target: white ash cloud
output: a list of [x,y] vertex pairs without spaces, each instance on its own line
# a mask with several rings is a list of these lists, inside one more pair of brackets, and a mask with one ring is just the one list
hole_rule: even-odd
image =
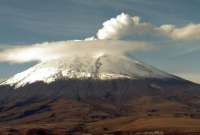
[[94,55],[100,52],[116,54],[114,53],[123,54],[127,52],[141,51],[148,50],[153,48],[151,45],[144,42],[134,41],[127,41],[119,40],[126,36],[142,34],[148,33],[151,34],[161,34],[175,40],[185,40],[200,39],[200,24],[189,24],[185,26],[179,28],[174,25],[170,24],[164,24],[160,26],[156,26],[148,22],[141,22],[140,17],[136,16],[132,16],[122,13],[115,18],[112,18],[103,23],[103,28],[99,29],[96,35],[85,39],[86,40],[66,41],[54,42],[37,44],[24,46],[20,46],[12,48],[6,49],[2,48],[0,51],[0,62],[21,63],[33,61],[37,61],[44,62],[50,60],[68,56],[79,55],[85,54]]
[[169,24],[164,24],[160,26],[156,26],[148,22],[141,22],[141,20],[139,16],[133,16],[133,17],[127,14],[123,13],[121,13],[121,14],[104,22],[102,28],[98,30],[97,34],[96,35],[97,39],[105,40],[110,39],[108,40],[117,39],[123,39],[123,37],[130,35],[135,36],[133,35],[138,35],[147,33],[152,34],[163,34],[163,35],[175,40],[187,40],[200,39],[200,24],[188,24],[182,27],[176,27],[175,25]]

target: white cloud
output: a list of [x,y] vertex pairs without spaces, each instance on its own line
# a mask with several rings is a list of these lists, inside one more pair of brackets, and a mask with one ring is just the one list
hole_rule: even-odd
[[0,62],[19,63],[23,63],[33,61],[45,62],[46,61],[59,58],[62,57],[72,57],[76,55],[96,55],[99,53],[107,53],[112,54],[123,55],[127,53],[127,52],[142,51],[152,49],[152,46],[144,42],[135,41],[131,41],[105,40],[91,40],[89,41],[65,41],[46,43],[48,42],[39,44],[29,45],[25,47],[24,46],[20,46],[10,49],[6,49],[2,51],[0,51]]
[[180,28],[176,28],[176,26],[170,24],[168,25],[163,25],[159,28],[162,33],[166,34],[173,39],[181,40],[185,40],[200,39],[200,24],[189,24],[185,26]]
[[132,17],[127,14],[123,13],[122,13],[115,18],[111,18],[111,19],[104,22],[103,24],[103,28],[99,29],[96,35],[98,39],[120,39],[130,34],[139,34],[147,32],[154,30],[153,26],[151,24],[147,23],[141,23],[140,21],[140,17],[136,16]]
[[126,36],[131,35],[136,35],[148,33],[151,34],[161,34],[175,40],[185,40],[200,39],[200,24],[189,24],[185,26],[181,27],[176,27],[175,25],[169,24],[164,24],[160,26],[156,26],[148,22],[141,22],[140,19],[141,21],[140,17],[136,16],[133,16],[133,17],[127,14],[123,13],[122,13],[115,18],[112,18],[108,20],[103,23],[103,27],[100,29],[98,31],[96,35],[98,39],[121,39]]

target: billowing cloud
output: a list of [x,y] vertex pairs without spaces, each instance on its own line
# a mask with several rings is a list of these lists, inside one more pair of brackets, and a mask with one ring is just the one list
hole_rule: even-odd
[[140,17],[136,16],[132,17],[127,14],[123,13],[122,13],[115,18],[111,18],[111,19],[104,22],[103,24],[103,28],[99,29],[96,35],[98,39],[120,39],[124,37],[125,36],[132,34],[141,34],[146,32],[153,31],[154,29],[154,27],[149,23],[141,23],[140,21]]
[[169,24],[164,24],[160,26],[156,26],[148,22],[141,22],[141,20],[139,16],[133,16],[133,17],[127,14],[123,13],[122,13],[115,18],[112,18],[108,20],[103,23],[103,27],[100,29],[98,31],[96,35],[97,39],[121,39],[126,36],[133,35],[138,35],[147,33],[152,34],[161,34],[175,40],[185,40],[200,39],[200,24],[189,24],[185,26],[181,27],[176,27],[175,25]]
[[23,63],[33,61],[45,62],[46,61],[56,59],[62,57],[72,57],[76,55],[91,55],[95,56],[103,53],[112,54],[123,55],[127,53],[127,52],[142,51],[152,49],[152,46],[144,42],[134,41],[120,41],[116,40],[111,41],[107,40],[90,40],[88,41],[65,41],[46,43],[48,42],[39,44],[29,45],[25,47],[24,46],[20,46],[10,49],[6,49],[2,51],[0,51],[0,62],[19,63]]

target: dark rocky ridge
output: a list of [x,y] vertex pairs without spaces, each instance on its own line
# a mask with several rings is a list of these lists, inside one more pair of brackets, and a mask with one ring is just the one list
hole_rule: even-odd
[[131,100],[135,97],[148,96],[158,96],[162,97],[173,96],[182,96],[179,98],[183,98],[186,96],[193,96],[199,93],[200,89],[199,85],[179,78],[168,78],[163,79],[153,78],[148,78],[144,79],[119,79],[109,80],[87,79],[78,80],[80,79],[74,79],[58,80],[49,84],[41,82],[37,82],[30,84],[26,85],[23,87],[16,88],[8,85],[2,86],[0,88],[1,92],[1,96],[0,98],[2,102],[6,99],[7,100],[13,101],[14,99],[23,100],[27,98],[35,98],[42,99],[49,98],[58,97],[62,96],[68,99],[80,101],[95,100],[109,100],[113,102],[121,100],[125,102],[125,100]]
[[[16,89],[10,86],[1,86],[0,89],[1,94],[0,99],[0,125],[4,134],[15,129],[22,134],[22,133],[43,132],[50,135],[51,134],[60,135],[65,133],[70,134],[87,132],[92,133],[100,132],[100,134],[108,132],[117,133],[118,126],[114,126],[111,131],[109,127],[109,124],[102,129],[94,130],[93,126],[102,121],[106,125],[107,120],[115,121],[115,119],[119,119],[119,124],[123,124],[120,119],[128,118],[130,123],[141,118],[155,118],[153,117],[161,118],[165,117],[182,118],[193,118],[197,119],[200,118],[200,86],[191,82],[177,78],[163,79],[148,78],[144,79],[123,79],[105,80],[87,79],[79,80],[75,79],[63,80],[58,80],[49,84],[41,82],[36,82]],[[8,132],[7,126],[10,130]],[[16,127],[13,129],[10,127]]]

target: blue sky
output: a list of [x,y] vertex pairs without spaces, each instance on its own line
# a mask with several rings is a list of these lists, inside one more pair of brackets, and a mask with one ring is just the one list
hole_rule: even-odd
[[[141,16],[142,21],[151,23],[156,26],[160,26],[164,24],[172,24],[181,27],[191,23],[198,24],[200,23],[200,1],[198,0],[0,0],[0,50],[3,50],[14,47],[18,45],[28,46],[32,44],[45,42],[70,40],[77,39],[83,39],[95,35],[100,28],[102,28],[102,23],[111,18],[115,17],[123,12],[128,14],[131,16]],[[148,52],[137,52],[131,55],[136,58],[155,66],[165,71],[172,73],[200,82],[200,64],[199,60],[200,56],[200,50],[199,39],[183,41],[172,40],[168,38],[149,36],[150,35],[134,36],[129,35],[125,40],[139,40],[151,43],[158,48],[157,50]],[[10,64],[3,62],[0,65],[0,78],[5,79],[35,64],[36,63],[14,64]]]

